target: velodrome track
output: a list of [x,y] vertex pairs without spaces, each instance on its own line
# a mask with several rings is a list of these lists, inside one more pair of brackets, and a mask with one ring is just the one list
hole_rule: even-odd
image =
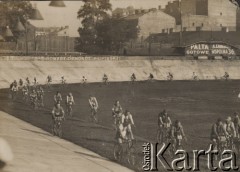
[[[63,89],[56,85],[47,93],[46,108],[34,113],[28,106],[19,101],[13,103],[7,99],[8,95],[7,90],[2,90],[0,95],[1,103],[1,110],[19,118],[45,130],[50,132],[51,122],[50,124],[51,117],[49,112],[52,107],[52,98],[56,91],[60,90],[64,96],[71,91],[75,97],[77,106],[74,107],[74,117],[66,121],[64,125],[64,138],[79,145],[81,145],[105,157],[112,158],[112,151],[114,140],[114,132],[112,129],[111,108],[115,100],[119,99],[124,109],[129,109],[134,115],[137,127],[134,131],[138,140],[139,162],[138,166],[133,168],[135,171],[141,169],[141,145],[145,140],[155,141],[156,135],[156,118],[159,111],[165,108],[170,110],[173,120],[180,119],[184,125],[189,142],[189,150],[196,148],[205,148],[209,141],[209,131],[213,122],[220,116],[224,118],[229,115],[238,110],[239,103],[237,99],[237,95],[239,91],[239,81],[231,81],[227,82],[223,81],[181,81],[148,83],[140,82],[135,85],[120,82],[129,80],[131,74],[134,72],[139,80],[145,80],[150,72],[154,74],[159,80],[163,80],[169,71],[174,74],[174,79],[183,80],[191,79],[192,73],[186,71],[192,71],[197,73],[200,79],[209,80],[215,77],[221,77],[226,70],[229,73],[231,78],[238,79],[240,78],[238,61],[222,61],[162,60],[151,61],[149,60],[121,60],[117,61],[16,61],[0,61],[1,71],[1,84],[2,88],[8,87],[10,82],[16,79],[29,77],[31,79],[36,76],[40,83],[45,83],[46,75],[52,75],[57,84],[63,74],[69,83],[76,83],[81,81],[82,74],[87,76],[89,82],[97,82],[101,81],[103,73],[108,73],[110,81],[121,81],[107,86],[100,86],[100,84],[93,83],[84,87],[78,84],[69,85]],[[100,102],[100,125],[96,125],[86,122],[88,117],[89,112],[87,101],[89,94],[94,94]]]
[[149,57],[124,57],[106,58],[106,60],[94,60],[95,58],[91,60],[72,60],[66,61],[61,59],[56,61],[52,59],[44,61],[35,60],[33,56],[30,60],[26,56],[23,61],[17,59],[21,57],[0,57],[0,88],[7,88],[12,81],[15,79],[30,77],[29,78],[37,77],[39,83],[45,83],[47,75],[51,75],[55,83],[59,83],[61,75],[66,77],[68,83],[80,83],[83,75],[88,78],[88,82],[100,82],[104,73],[107,73],[110,81],[129,81],[132,73],[136,74],[138,80],[145,80],[151,72],[157,80],[166,80],[169,71],[174,75],[174,80],[191,80],[193,72],[197,74],[199,79],[204,80],[211,80],[222,77],[227,71],[232,79],[240,79],[240,60],[212,60],[153,60]]

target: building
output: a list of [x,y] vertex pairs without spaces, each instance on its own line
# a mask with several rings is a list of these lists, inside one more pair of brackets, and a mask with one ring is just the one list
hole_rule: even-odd
[[168,33],[173,32],[175,27],[176,27],[176,23],[175,18],[163,12],[164,11],[153,9],[155,10],[143,11],[135,11],[135,13],[134,15],[130,15],[124,18],[124,20],[129,22],[130,23],[136,23],[136,27],[138,27],[139,31],[139,32],[138,36],[139,40],[143,41],[149,37],[149,35],[153,34],[154,33],[161,33],[159,32]]
[[185,32],[186,31],[200,31],[198,30],[207,31],[219,31],[223,30],[228,31],[236,31],[237,29],[237,7],[229,1],[225,0],[182,0],[181,2],[182,20],[182,26]]

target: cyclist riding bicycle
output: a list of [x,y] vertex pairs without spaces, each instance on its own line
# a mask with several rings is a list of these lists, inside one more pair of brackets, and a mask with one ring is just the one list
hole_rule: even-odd
[[31,104],[34,108],[35,110],[37,107],[37,93],[35,89],[33,89],[32,93],[30,95],[30,100]]
[[28,88],[30,85],[30,81],[28,77],[26,79],[26,84]]
[[53,128],[53,130],[55,125],[58,120],[63,120],[65,118],[65,114],[63,109],[61,105],[60,106],[60,102],[57,102],[55,106],[53,107],[52,114]]
[[52,77],[49,75],[48,74],[46,81],[47,86],[50,87],[50,86],[52,82]]
[[66,98],[67,112],[67,114],[68,112],[70,116],[71,115],[72,107],[73,103],[74,105],[75,103],[72,93],[69,93]]
[[219,118],[216,123],[213,124],[212,127],[210,138],[212,142],[214,150],[220,149],[219,148],[219,143],[221,142],[225,142],[226,140],[226,133],[225,131],[223,122],[221,118]]
[[178,120],[177,119],[171,129],[171,137],[173,140],[173,142],[176,147],[177,148],[182,145],[182,140],[185,139],[183,140],[187,141],[184,131],[183,127],[180,121]]
[[91,95],[90,94],[89,101],[88,99],[91,111],[91,117],[96,121],[97,120],[96,117],[97,112],[99,107],[98,102],[96,98],[97,97],[95,97]]
[[104,72],[103,81],[105,84],[108,82],[108,77]]
[[127,109],[126,111],[122,120],[123,120],[123,126],[127,128],[127,132],[129,133],[131,140],[134,140],[133,132],[132,131],[132,127],[130,126],[134,126],[135,128],[135,126],[132,115]]
[[28,95],[28,89],[26,85],[24,85],[22,89],[22,95],[24,100],[26,100]]
[[114,124],[116,125],[118,121],[122,114],[123,110],[121,106],[119,101],[117,100],[114,105],[112,109],[112,115],[114,120]]
[[194,73],[196,72],[193,72],[192,79],[194,80],[198,80],[198,76]]
[[125,126],[121,123],[117,126],[116,130],[117,130],[115,138],[116,138],[117,142],[117,143],[121,145],[123,142],[123,141],[128,139],[127,136],[127,127],[123,127]]
[[23,87],[23,80],[21,78],[19,81],[19,86]]
[[10,90],[11,90],[11,95],[12,99],[16,99],[18,88],[17,84],[13,83]]
[[235,115],[234,120],[233,120],[236,132],[236,137],[239,138],[240,136],[240,118],[238,113],[236,112],[233,114]]
[[151,73],[150,72],[148,79],[149,80],[153,80],[154,79],[154,75]]
[[85,84],[86,84],[87,80],[87,79],[84,75],[82,78],[82,83]]
[[66,80],[63,75],[61,78],[61,84],[64,84],[62,85],[66,84]]
[[228,80],[230,76],[228,73],[229,72],[225,72],[224,76],[222,77],[226,80]]
[[44,95],[44,91],[42,87],[40,86],[37,90],[37,96],[38,100],[43,108],[44,105],[43,99]]
[[54,96],[54,102],[57,103],[62,101],[62,97],[60,92],[58,90],[57,92]]
[[66,101],[67,105],[71,105],[75,104],[75,103],[72,93],[69,93],[66,98]]
[[133,73],[131,76],[131,80],[132,82],[136,81],[136,75]]
[[236,138],[236,132],[234,124],[232,121],[231,117],[229,117],[231,116],[227,117],[226,122],[224,125],[224,129],[225,129],[227,135],[225,135],[229,138]]
[[164,133],[165,135],[169,134],[171,128],[172,122],[166,110],[162,110],[164,111],[160,113],[158,117],[158,122],[159,132],[159,136],[158,136],[161,142],[163,142],[163,137]]
[[167,78],[169,80],[173,80],[173,74],[169,72]]

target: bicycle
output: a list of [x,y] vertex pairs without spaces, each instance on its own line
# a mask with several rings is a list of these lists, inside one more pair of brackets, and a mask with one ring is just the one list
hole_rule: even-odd
[[99,122],[97,115],[97,109],[98,108],[95,107],[91,108],[90,122],[97,123]]
[[58,136],[58,137],[62,138],[62,122],[64,119],[64,117],[55,117],[53,127],[52,132],[54,136]]
[[115,160],[120,162],[123,161],[123,158],[125,154],[127,159],[128,164],[134,166],[136,163],[136,154],[135,143],[136,145],[135,141],[134,141],[130,139],[123,139],[123,143],[122,144],[118,143],[115,143],[114,148],[113,155],[114,153],[114,158]]
[[66,112],[68,116],[72,117],[72,108],[73,102],[68,102],[67,105]]
[[182,144],[183,140],[183,136],[181,135],[177,135],[176,138],[170,138],[170,141],[171,145],[169,151],[170,156],[173,157],[174,157],[175,154],[177,150],[183,150],[183,146]]

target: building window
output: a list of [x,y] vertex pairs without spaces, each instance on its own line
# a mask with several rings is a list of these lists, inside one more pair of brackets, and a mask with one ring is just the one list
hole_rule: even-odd
[[204,26],[203,22],[201,26],[203,27]]
[[220,27],[222,27],[222,24],[220,24]]
[[192,26],[195,26],[195,23],[192,23]]
[[222,16],[222,12],[220,12],[221,17]]

